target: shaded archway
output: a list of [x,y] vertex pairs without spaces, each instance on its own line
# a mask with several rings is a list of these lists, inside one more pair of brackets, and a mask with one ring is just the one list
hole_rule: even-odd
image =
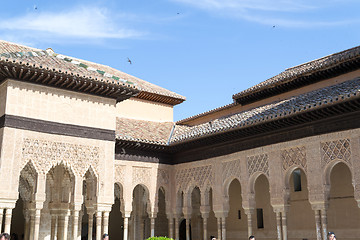
[[200,210],[201,202],[201,195],[200,190],[197,186],[192,190],[191,195],[191,203],[192,211],[190,225],[191,230],[190,235],[191,239],[202,239],[203,234],[202,227],[202,219]]
[[28,162],[20,172],[19,183],[19,189],[18,187],[19,194],[19,198],[16,203],[15,207],[13,210],[13,215],[11,225],[11,233],[17,235],[20,240],[22,236],[27,240],[30,236],[30,212],[27,206],[34,201],[35,191],[36,191],[38,174],[32,163]]
[[287,191],[287,197],[289,206],[287,214],[288,239],[311,239],[316,237],[315,226],[315,214],[311,207],[309,200],[308,194],[308,190],[307,177],[304,171],[300,168],[296,168],[294,169],[289,169],[287,176],[286,174],[285,184]]
[[83,189],[82,193],[83,197],[82,214],[81,239],[91,239],[95,237],[96,232],[95,210],[97,201],[98,185],[97,176],[91,166],[84,175],[83,180]]
[[158,203],[158,211],[157,216],[155,222],[155,236],[168,236],[168,220],[166,214],[166,196],[165,189],[162,187],[161,186],[158,190],[158,197],[157,195]]
[[150,237],[151,232],[150,225],[149,213],[150,207],[149,194],[149,190],[144,186],[139,184],[134,188],[133,193],[133,200],[132,204],[133,204],[132,208],[133,210],[131,214],[132,222],[131,227],[132,225],[132,239],[136,240],[137,239],[145,239],[149,237]]
[[[349,236],[349,231],[353,231],[356,229],[360,229],[360,210],[354,198],[354,191],[352,183],[352,176],[351,172],[349,168],[345,163],[340,162],[333,166],[330,173],[330,182],[329,203],[327,212],[328,226],[328,230],[335,232],[338,239],[354,239]],[[354,236],[358,235],[354,233]]]
[[124,231],[124,218],[123,218],[121,209],[125,208],[124,207],[123,192],[122,187],[119,183],[115,183],[114,186],[114,196],[115,200],[109,215],[109,234],[113,240],[121,240],[123,239]]
[[253,219],[253,231],[257,238],[270,238],[275,239],[277,238],[276,221],[276,216],[274,212],[270,203],[270,198],[269,183],[268,179],[264,174],[260,174],[256,179],[254,184],[255,200],[255,215]]
[[247,239],[247,217],[244,212],[244,210],[242,206],[241,185],[238,179],[233,179],[227,187],[226,191],[226,195],[229,199],[229,211],[228,216],[226,219],[226,235],[227,239]]
[[49,170],[46,176],[46,199],[42,213],[42,217],[49,216],[50,224],[50,231],[48,234],[50,239],[54,239],[56,233],[56,239],[60,240],[64,239],[68,239],[69,229],[70,214],[74,192],[75,178],[73,172],[67,167],[62,164],[59,164]]

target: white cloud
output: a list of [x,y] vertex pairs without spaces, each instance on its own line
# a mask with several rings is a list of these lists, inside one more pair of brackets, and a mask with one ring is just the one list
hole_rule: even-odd
[[[341,16],[330,16],[334,14],[320,14],[321,11],[325,11],[331,8],[336,9],[347,4],[347,7],[352,6],[351,3],[356,2],[353,0],[345,0],[341,1],[337,0],[319,0],[315,1],[311,0],[195,0],[171,0],[169,1],[177,2],[212,12],[217,14],[266,25],[280,25],[284,27],[322,27],[339,26],[349,24],[359,23],[359,19],[341,19]],[[325,15],[324,19],[320,18]]]
[[0,31],[2,31],[4,35],[13,35],[20,32],[24,36],[35,36],[42,37],[46,39],[66,38],[67,40],[72,39],[77,40],[86,39],[91,40],[114,39],[131,38],[143,36],[144,33],[128,28],[125,23],[126,21],[126,15],[119,14],[116,18],[106,8],[86,7],[81,7],[64,12],[43,12],[37,11],[23,16],[0,20]]

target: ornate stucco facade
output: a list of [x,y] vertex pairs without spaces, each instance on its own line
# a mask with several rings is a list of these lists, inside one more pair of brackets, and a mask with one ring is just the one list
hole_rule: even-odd
[[183,96],[106,66],[57,54],[50,49],[44,51],[0,40],[0,225],[2,232],[10,232],[27,240],[100,239],[103,233],[109,233],[111,239],[137,240],[157,235],[168,236],[178,240],[206,240],[213,236],[223,240],[248,239],[248,235],[256,235],[257,239],[300,240],[306,239],[326,240],[328,231],[335,231],[340,239],[360,239],[360,78],[360,46],[288,69],[278,75],[233,96],[234,103],[173,123],[173,106],[186,100]]

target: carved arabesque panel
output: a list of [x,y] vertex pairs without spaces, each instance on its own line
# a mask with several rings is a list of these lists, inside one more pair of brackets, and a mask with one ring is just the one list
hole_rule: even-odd
[[342,139],[338,140],[325,142],[321,142],[321,147],[322,165],[324,166],[328,163],[334,160],[339,160],[344,161],[351,165],[351,154],[350,143],[350,139]]
[[61,163],[62,163],[66,166],[70,166],[74,173],[79,176],[83,176],[90,166],[92,166],[96,172],[98,169],[98,165],[100,156],[100,152],[99,147],[76,144],[67,143],[25,138],[23,141],[22,154],[22,163],[21,167],[23,167],[27,162],[32,161],[32,162],[39,173],[46,173],[53,167]]
[[282,161],[283,170],[285,171],[291,167],[294,166],[301,166],[306,172],[307,170],[307,164],[305,147],[303,146],[299,147],[296,147],[288,149],[285,149],[281,151],[281,155]]
[[157,180],[158,184],[161,185],[168,185],[170,182],[170,175],[168,170],[164,169],[158,169]]
[[252,176],[253,173],[258,172],[262,172],[269,177],[268,155],[266,154],[259,154],[261,155],[248,156],[247,159],[247,164],[248,172],[249,176]]
[[133,170],[133,176],[132,181],[133,179],[133,184],[143,184],[147,186],[151,183],[151,168],[141,167],[134,167]]
[[240,160],[233,160],[235,161],[231,161],[222,163],[222,172],[223,182],[230,177],[236,177],[240,178]]
[[204,166],[177,170],[175,176],[177,189],[185,190],[189,185],[191,183],[193,183],[202,188],[206,183],[212,185],[214,176],[213,175],[213,170],[211,165],[207,165],[209,166]]
[[125,170],[125,166],[121,165],[115,165],[115,182],[122,183],[124,182]]

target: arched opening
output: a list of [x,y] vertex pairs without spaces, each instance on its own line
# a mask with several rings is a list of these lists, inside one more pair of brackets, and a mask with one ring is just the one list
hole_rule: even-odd
[[256,206],[254,219],[253,226],[253,231],[257,238],[270,238],[277,239],[276,224],[276,216],[274,212],[270,203],[270,199],[269,184],[267,177],[262,174],[255,180],[255,187],[254,185],[255,193],[255,198]]
[[62,164],[60,164],[50,169],[46,176],[46,198],[42,212],[42,217],[49,219],[50,225],[50,232],[45,232],[44,229],[49,229],[49,225],[41,227],[44,237],[48,236],[52,239],[54,239],[56,234],[56,239],[62,240],[63,239],[68,239],[70,235],[69,232],[71,228],[69,224],[70,220],[70,216],[71,206],[74,192],[74,184],[75,182],[74,175],[71,170],[66,167]]
[[247,239],[247,218],[244,212],[242,205],[241,186],[240,182],[235,178],[230,184],[227,191],[229,199],[229,211],[228,216],[226,219],[226,233],[227,239]]
[[[34,200],[36,185],[37,187],[37,180],[38,174],[33,166],[30,161],[25,167],[21,170],[19,180],[19,198],[16,203],[15,207],[13,210],[13,214],[11,224],[11,229],[10,231],[13,236],[12,239],[15,239],[17,236],[19,240],[23,237],[28,239],[30,232],[30,213],[27,206],[30,203]],[[2,223],[4,224],[4,220]]]
[[217,220],[215,216],[215,214],[213,210],[213,198],[212,189],[210,189],[209,192],[209,204],[211,209],[210,210],[208,221],[208,227],[207,225],[208,233],[208,238],[210,238],[210,236],[217,236]]
[[81,239],[89,239],[89,236],[92,236],[94,239],[96,235],[96,229],[95,210],[97,199],[97,178],[92,168],[89,168],[84,176],[83,185],[83,190],[82,192],[84,201],[82,207],[82,218],[81,235]]
[[330,175],[330,184],[331,184],[329,196],[329,205],[327,213],[328,223],[328,230],[335,232],[337,237],[340,239],[350,239],[349,232],[353,232],[352,236],[358,236],[360,227],[360,211],[354,198],[354,190],[352,184],[351,173],[349,168],[346,164],[342,163],[337,163],[332,169]]
[[[183,219],[180,224],[179,229],[180,229],[179,232],[179,240],[187,240],[186,237],[186,221],[187,220]],[[192,239],[191,235],[192,237],[191,224],[189,227],[190,236],[190,240],[192,240]]]
[[315,233],[314,229],[315,223],[315,215],[308,198],[308,191],[307,178],[305,173],[302,169],[298,168],[293,170],[292,169],[290,176],[286,179],[286,183],[288,190],[289,209],[287,214],[288,230],[288,239],[310,239],[315,237]]
[[125,206],[122,206],[124,202],[123,199],[123,193],[122,188],[120,184],[115,183],[114,186],[114,196],[115,200],[109,215],[109,234],[111,237],[111,239],[117,240],[121,240],[123,239],[124,231],[124,220],[122,216],[121,209]]
[[166,214],[166,207],[165,192],[164,188],[160,187],[158,191],[158,210],[157,217],[155,221],[155,236],[168,236],[168,220]]
[[133,210],[131,214],[132,222],[132,227],[133,233],[132,235],[134,240],[139,239],[145,239],[149,237],[150,237],[151,232],[150,231],[150,220],[148,214],[150,206],[149,199],[149,193],[148,189],[141,185],[138,185],[134,188],[133,193],[133,204],[132,208]]
[[192,214],[190,224],[192,230],[190,235],[192,239],[201,239],[203,234],[202,227],[202,219],[200,210],[201,200],[200,189],[197,187],[195,187],[192,192],[191,194],[191,198]]

